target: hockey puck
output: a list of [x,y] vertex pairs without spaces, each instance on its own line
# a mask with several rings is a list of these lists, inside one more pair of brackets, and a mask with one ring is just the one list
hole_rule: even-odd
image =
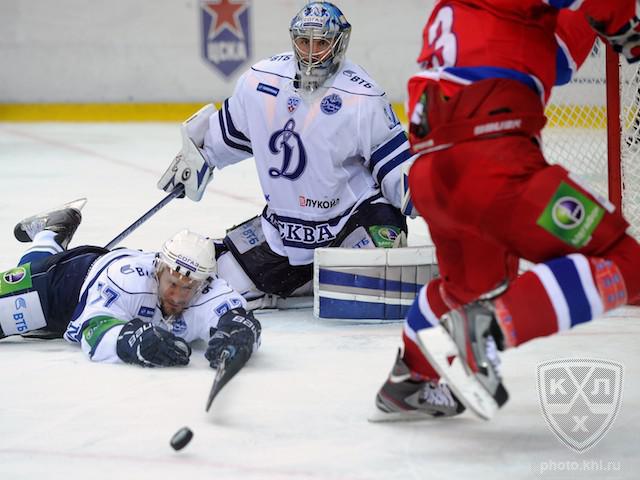
[[176,432],[172,437],[170,441],[170,445],[175,451],[180,450],[186,446],[190,442],[193,437],[193,432],[187,427],[183,427]]

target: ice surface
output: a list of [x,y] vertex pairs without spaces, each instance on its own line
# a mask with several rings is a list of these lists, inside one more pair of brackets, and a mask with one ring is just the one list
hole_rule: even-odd
[[[640,423],[640,317],[637,309],[628,307],[606,318],[557,337],[538,340],[503,355],[505,381],[512,398],[492,422],[483,422],[467,414],[454,419],[391,424],[369,424],[366,419],[377,391],[390,369],[400,339],[401,323],[363,325],[316,321],[309,310],[262,313],[263,347],[221,393],[207,415],[203,409],[214,374],[203,357],[204,345],[197,345],[190,366],[180,369],[144,369],[132,366],[92,364],[74,346],[61,341],[26,340],[14,337],[0,341],[0,479],[190,479],[334,479],[339,480],[402,479],[638,478],[638,427]],[[1,195],[0,200],[0,269],[12,267],[25,246],[13,240],[12,227],[21,218],[78,197],[88,196],[84,219],[72,244],[105,244],[164,195],[154,185],[180,144],[178,126],[171,124],[0,124]],[[540,411],[536,389],[536,365],[543,361],[577,356],[615,360],[625,364],[624,396],[620,413],[609,433],[593,448],[580,456],[563,446],[549,430]],[[198,205],[184,199],[172,202],[123,243],[132,248],[157,249],[165,238],[185,226],[218,237],[230,226],[260,212],[262,200],[251,161],[217,172],[204,198]],[[178,453],[169,446],[170,437],[182,426],[189,426],[196,434],[190,444]],[[414,244],[427,234],[414,221]],[[595,466],[616,469],[597,473]]]

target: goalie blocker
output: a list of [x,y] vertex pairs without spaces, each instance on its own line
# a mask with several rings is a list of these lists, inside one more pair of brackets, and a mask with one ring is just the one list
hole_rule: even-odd
[[320,248],[315,250],[314,265],[314,316],[321,318],[395,321],[402,320],[422,287],[439,274],[433,246],[381,249]]

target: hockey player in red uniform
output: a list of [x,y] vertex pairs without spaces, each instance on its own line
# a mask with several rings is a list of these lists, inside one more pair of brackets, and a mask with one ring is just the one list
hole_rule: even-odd
[[[582,33],[589,23],[630,60],[639,60],[635,36],[629,33],[636,29],[635,1],[611,7],[609,2],[558,0],[446,0],[437,2],[423,33],[424,43],[418,60],[424,69],[409,80],[410,139],[414,152],[421,154],[410,169],[409,182],[413,203],[428,223],[437,254],[441,277],[424,286],[407,315],[403,332],[404,352],[398,355],[392,371],[376,398],[377,413],[371,420],[457,415],[466,407],[488,420],[509,397],[501,382],[496,349],[518,346],[536,337],[550,335],[588,321],[640,295],[640,245],[625,232],[628,224],[612,204],[594,193],[563,167],[546,163],[540,147],[540,134],[545,122],[543,110],[554,84],[569,81],[555,66],[559,46],[565,67],[575,70],[589,52],[595,35]],[[518,262],[522,258],[537,264],[530,270],[518,277]],[[580,5],[584,10],[559,14],[564,7],[576,10]]]

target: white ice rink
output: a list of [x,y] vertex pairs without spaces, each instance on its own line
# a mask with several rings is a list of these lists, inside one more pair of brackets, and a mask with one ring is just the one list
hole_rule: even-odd
[[[492,422],[484,422],[467,413],[454,419],[394,424],[371,424],[366,421],[376,392],[388,373],[400,340],[401,324],[359,325],[316,321],[307,310],[262,313],[263,347],[225,388],[207,415],[203,408],[213,376],[199,345],[187,368],[150,370],[133,366],[91,364],[76,347],[61,340],[41,341],[13,337],[0,341],[0,480],[242,479],[397,480],[561,478],[640,478],[640,387],[640,314],[630,307],[561,336],[535,341],[503,355],[505,383],[512,398]],[[84,219],[72,244],[104,244],[164,196],[154,185],[180,145],[178,124],[4,124],[0,124],[0,271],[13,267],[24,246],[13,239],[13,227],[20,218],[78,197],[88,196]],[[541,413],[536,390],[536,365],[541,361],[578,356],[614,360],[625,364],[622,408],[609,433],[594,447],[580,456],[560,443],[548,428]],[[184,199],[172,202],[125,241],[126,246],[153,250],[182,226],[213,236],[221,236],[226,228],[259,212],[263,204],[251,161],[217,173],[203,200],[198,205]],[[169,447],[169,438],[181,426],[189,426],[196,435],[185,449],[177,453]]]

